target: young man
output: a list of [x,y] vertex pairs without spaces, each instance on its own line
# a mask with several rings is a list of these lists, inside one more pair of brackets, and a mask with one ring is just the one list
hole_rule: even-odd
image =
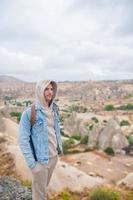
[[31,123],[31,107],[27,108],[23,113],[20,121],[19,132],[20,132],[19,137],[19,144],[23,154],[31,171],[33,176],[32,187],[32,200],[47,200],[47,188],[54,169],[58,159],[58,155],[63,153],[62,149],[62,145],[59,125],[58,112],[58,107],[53,101],[55,97],[57,89],[57,84],[53,81],[41,81],[36,85],[36,89],[35,116],[35,120],[33,126]]

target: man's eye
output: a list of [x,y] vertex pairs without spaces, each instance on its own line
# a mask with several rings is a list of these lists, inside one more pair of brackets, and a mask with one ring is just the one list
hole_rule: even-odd
[[45,91],[51,90],[52,92],[53,90],[53,88],[46,88]]

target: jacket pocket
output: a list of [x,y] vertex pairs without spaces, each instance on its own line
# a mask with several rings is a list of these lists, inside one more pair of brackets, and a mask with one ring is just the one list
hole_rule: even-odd
[[31,169],[32,173],[35,174],[42,172],[43,172],[46,167],[46,165],[38,163],[37,163],[33,169]]
[[42,132],[44,125],[44,123],[42,119],[37,119],[39,120],[36,120],[33,128],[36,134],[40,133],[41,130]]

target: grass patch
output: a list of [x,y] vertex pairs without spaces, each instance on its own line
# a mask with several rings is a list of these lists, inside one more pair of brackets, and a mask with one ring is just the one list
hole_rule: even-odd
[[81,135],[77,133],[78,134],[74,134],[70,137],[72,138],[79,141],[81,139]]
[[114,155],[115,153],[112,147],[109,147],[105,148],[104,152],[109,155],[115,156]]
[[129,126],[130,125],[129,121],[125,120],[123,120],[120,122],[120,126]]
[[129,145],[133,145],[133,135],[131,135],[127,137],[129,144]]
[[32,181],[28,180],[22,180],[21,182],[22,186],[26,187],[30,189],[32,188]]
[[80,144],[88,144],[88,136],[82,136],[80,142]]
[[87,200],[133,200],[133,191],[132,191],[128,189],[115,188],[99,187],[100,188],[95,188],[91,189],[87,188],[85,189],[81,192],[73,192],[68,189],[65,189],[61,192],[50,198],[50,200],[84,200],[82,199]]
[[12,112],[11,111],[10,116],[13,117],[17,118],[17,119],[18,124],[21,118],[21,114],[22,116],[21,112]]
[[120,200],[120,198],[119,193],[111,189],[107,188],[96,188],[98,189],[94,189],[94,192],[93,190],[90,196],[90,200]]

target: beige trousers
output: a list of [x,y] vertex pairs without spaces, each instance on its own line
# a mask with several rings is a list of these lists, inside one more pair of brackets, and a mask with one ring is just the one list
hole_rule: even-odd
[[32,170],[32,178],[33,176],[32,183],[32,200],[47,200],[47,193],[48,185],[50,181],[52,174],[57,162],[58,158],[58,156],[56,156],[54,157],[49,159],[49,163],[48,164],[44,164],[38,163],[36,165]]

